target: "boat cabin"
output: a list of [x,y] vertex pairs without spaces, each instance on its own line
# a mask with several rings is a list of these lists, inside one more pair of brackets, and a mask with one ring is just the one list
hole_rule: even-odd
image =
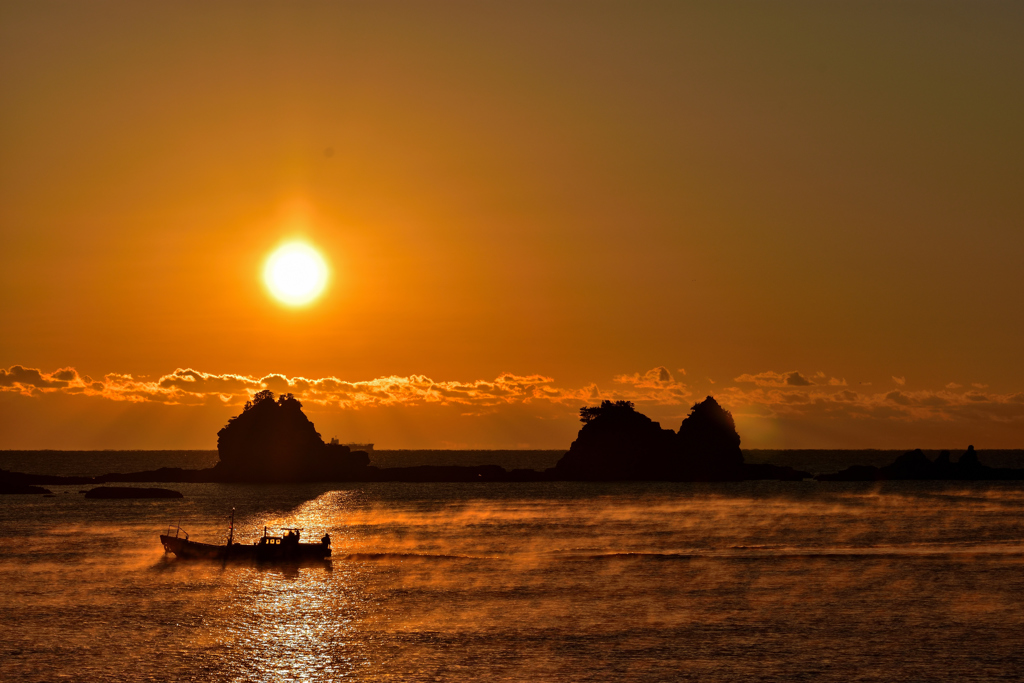
[[264,527],[264,534],[256,544],[260,546],[273,546],[298,545],[302,528],[283,528],[282,530],[288,532],[282,536],[270,536],[266,527]]

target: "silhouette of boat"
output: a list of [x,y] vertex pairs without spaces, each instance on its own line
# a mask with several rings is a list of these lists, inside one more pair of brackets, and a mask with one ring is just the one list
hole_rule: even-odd
[[241,561],[283,563],[320,562],[329,558],[331,554],[330,537],[327,533],[319,543],[300,543],[301,528],[283,528],[284,534],[280,536],[270,536],[265,526],[263,536],[251,545],[234,542],[233,535],[233,525],[234,509],[232,509],[231,522],[228,538],[226,544],[211,544],[190,540],[187,532],[180,527],[180,522],[176,526],[174,536],[170,535],[170,526],[165,534],[159,536],[165,552],[174,554],[177,558],[192,560]]

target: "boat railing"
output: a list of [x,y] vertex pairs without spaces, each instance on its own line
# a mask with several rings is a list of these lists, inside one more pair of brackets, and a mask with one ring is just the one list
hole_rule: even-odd
[[187,531],[180,527],[180,522],[176,525],[169,525],[167,531],[166,536],[170,536],[171,530],[173,527],[175,530],[174,538],[179,538],[179,533],[183,533],[185,540],[188,540],[189,536]]

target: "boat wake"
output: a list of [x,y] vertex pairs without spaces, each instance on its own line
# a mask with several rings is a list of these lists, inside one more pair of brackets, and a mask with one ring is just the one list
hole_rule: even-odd
[[426,553],[394,552],[364,552],[340,555],[333,555],[333,561],[357,561],[402,560],[410,559],[421,560],[469,560],[490,559],[488,558],[465,555],[461,555]]

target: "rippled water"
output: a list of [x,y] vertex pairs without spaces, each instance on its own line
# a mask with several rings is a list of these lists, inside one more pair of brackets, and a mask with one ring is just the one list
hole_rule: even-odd
[[[344,487],[304,486],[175,485],[187,497],[174,501],[87,501],[73,488],[53,487],[56,497],[6,496],[1,499],[0,680],[191,680],[202,681],[357,680],[724,681],[747,680],[1014,680],[1024,672],[1024,486],[915,483],[876,485],[760,482],[722,485],[478,484],[387,484]],[[336,559],[325,565],[294,568],[182,563],[164,555],[156,536],[179,519],[195,540],[221,540],[231,506],[238,509],[236,536],[254,540],[264,526],[304,526],[306,538],[331,532]]]

